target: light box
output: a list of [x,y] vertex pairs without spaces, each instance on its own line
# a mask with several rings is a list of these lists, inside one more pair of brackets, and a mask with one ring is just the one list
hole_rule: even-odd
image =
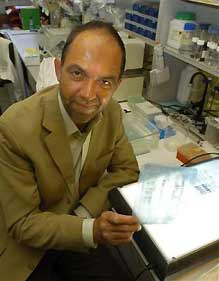
[[135,239],[144,255],[151,265],[154,270],[163,281],[167,276],[206,258],[213,257],[219,257],[219,221],[218,217],[219,211],[219,179],[218,175],[219,167],[219,159],[213,159],[185,168],[167,168],[157,166],[153,167],[149,165],[144,167],[144,175],[140,176],[146,181],[136,183],[120,188],[113,190],[110,195],[110,200],[113,206],[118,212],[126,214],[132,214],[134,208],[136,214],[144,223],[141,231],[135,234]]

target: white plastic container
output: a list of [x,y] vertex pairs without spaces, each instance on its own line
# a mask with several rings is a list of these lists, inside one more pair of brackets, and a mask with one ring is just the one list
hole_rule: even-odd
[[171,20],[169,26],[169,32],[168,34],[167,45],[176,49],[179,49],[181,45],[181,40],[182,34],[184,30],[184,27],[186,23],[195,23],[196,25],[195,18],[195,14],[191,12],[178,12],[175,19]]
[[198,71],[198,69],[190,65],[188,65],[182,70],[181,74],[178,87],[177,94],[177,98],[176,96],[177,101],[184,105],[188,103],[190,97],[191,91],[191,87],[190,82],[192,75]]

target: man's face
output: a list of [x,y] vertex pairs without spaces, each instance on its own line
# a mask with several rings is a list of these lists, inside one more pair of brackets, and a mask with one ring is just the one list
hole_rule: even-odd
[[106,107],[114,92],[117,88],[120,82],[120,71],[122,56],[121,50],[118,44],[112,36],[108,34],[103,30],[94,30],[90,31],[85,31],[78,35],[68,49],[66,55],[64,63],[61,65],[60,61],[56,60],[55,64],[57,77],[60,83],[60,92],[63,103],[71,118],[79,128],[82,127]]

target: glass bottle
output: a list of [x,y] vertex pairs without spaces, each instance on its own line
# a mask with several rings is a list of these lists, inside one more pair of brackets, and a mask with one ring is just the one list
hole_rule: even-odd
[[197,57],[195,58],[201,61],[204,61],[205,59],[206,53],[208,46],[207,48],[208,36],[208,29],[210,25],[211,24],[205,23],[200,23],[200,37],[197,43],[198,48],[197,53]]
[[213,42],[208,42],[208,51],[205,62],[209,65],[212,66],[214,65],[214,62],[216,55],[217,44]]
[[196,24],[192,23],[186,23],[184,27],[184,31],[182,32],[182,36],[181,36],[179,52],[186,55],[190,55],[192,52],[192,42],[193,34],[196,28]]
[[192,50],[190,56],[193,58],[197,58],[197,43],[200,37],[200,33],[201,31],[199,26],[196,26],[198,27],[194,30],[192,38]]
[[211,25],[208,29],[208,35],[209,33],[208,39],[208,43],[217,43],[218,41],[218,27],[214,25]]
[[219,47],[218,45],[215,53],[215,56],[213,65],[215,68],[219,70]]

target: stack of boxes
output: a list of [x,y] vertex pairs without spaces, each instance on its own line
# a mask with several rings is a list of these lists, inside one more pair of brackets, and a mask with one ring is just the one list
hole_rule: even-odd
[[156,35],[157,25],[158,19],[159,7],[157,3],[150,2],[146,4],[145,4],[137,2],[132,5],[132,10],[126,10],[125,17],[125,29],[126,29],[141,35],[152,40],[156,40]]

